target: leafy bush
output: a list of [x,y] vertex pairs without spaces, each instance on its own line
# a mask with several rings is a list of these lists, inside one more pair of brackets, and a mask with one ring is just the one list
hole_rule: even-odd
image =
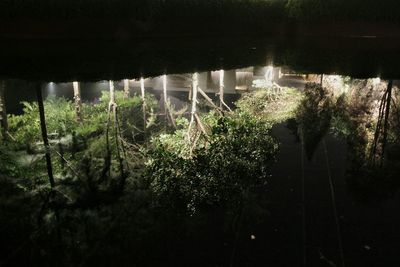
[[[46,117],[47,130],[49,135],[64,136],[76,129],[78,125],[75,118],[75,111],[71,101],[64,98],[49,98],[44,102],[44,106]],[[36,143],[41,141],[40,121],[39,116],[39,111],[37,103],[22,102],[23,106],[23,115],[13,115],[9,116],[9,130],[11,134],[19,144],[23,145]]]
[[[212,113],[203,118],[211,133],[196,144],[191,158],[187,157],[190,144],[184,145],[187,141],[186,128],[182,129],[173,134],[162,136],[153,140],[153,146],[147,153],[149,159],[147,163],[146,176],[151,184],[151,188],[160,199],[160,203],[167,204],[180,209],[188,209],[193,212],[202,205],[206,205],[239,201],[241,194],[261,183],[266,183],[277,149],[277,144],[270,134],[271,125],[257,119],[246,113],[237,112],[221,118]],[[181,144],[176,146],[170,144]]]
[[[84,138],[89,138],[101,134],[105,129],[108,117],[107,113],[109,100],[109,92],[104,92],[98,104],[86,103],[82,104],[82,112],[84,123],[81,124],[77,122],[76,115],[73,102],[64,98],[49,98],[44,101],[47,131],[50,139],[58,139],[70,135],[75,134]],[[21,102],[24,106],[22,115],[10,115],[9,119],[10,133],[18,144],[22,145],[31,145],[42,141],[40,126],[38,107],[37,103]],[[122,92],[116,91],[115,95],[118,106],[119,114],[119,121],[124,131],[124,136],[132,140],[138,133],[133,132],[143,133],[144,123],[142,109],[142,101],[139,96],[135,96],[125,99]],[[147,116],[148,120],[152,122],[151,129],[154,129],[154,110],[157,104],[154,96],[146,95]]]

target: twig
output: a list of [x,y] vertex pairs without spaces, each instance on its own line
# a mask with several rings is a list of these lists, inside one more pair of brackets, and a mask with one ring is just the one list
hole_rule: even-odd
[[198,125],[200,129],[203,133],[203,134],[207,136],[207,133],[198,115],[196,114],[194,114],[194,116]]
[[[223,115],[223,114],[220,108],[214,104],[211,98],[209,97],[208,96],[200,87],[198,87],[198,91],[212,106],[213,107],[221,114],[219,115]],[[229,106],[228,109],[230,109]]]

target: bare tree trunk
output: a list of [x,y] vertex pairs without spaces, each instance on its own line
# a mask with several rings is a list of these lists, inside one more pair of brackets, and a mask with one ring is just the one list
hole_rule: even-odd
[[79,82],[73,82],[74,96],[75,109],[76,113],[76,118],[79,123],[83,122],[82,121],[82,116],[81,109],[82,105],[81,100],[81,93],[80,86]]
[[46,123],[45,116],[43,101],[42,92],[42,87],[40,83],[37,83],[36,87],[37,99],[39,109],[40,121],[42,136],[45,148],[45,154],[47,169],[49,179],[51,188],[53,189],[55,187],[55,183],[53,173],[52,164],[51,160],[50,149],[47,133]]
[[167,94],[167,75],[164,75],[163,78],[163,98],[164,106],[165,120],[165,124],[166,128],[168,124],[168,119],[170,119],[170,121],[173,127],[176,128],[176,124],[174,118],[174,116],[169,106]]
[[220,70],[220,89],[219,93],[220,103],[220,108],[222,112],[224,107],[230,111],[232,111],[228,105],[224,102],[224,91],[225,87],[224,80],[224,70]]
[[221,110],[223,109],[224,97],[224,90],[225,86],[224,81],[224,70],[220,70],[220,75],[219,88],[219,92],[220,106]]
[[144,133],[146,132],[147,124],[146,111],[146,107],[145,90],[144,79],[142,78],[140,79],[141,89],[142,105],[143,114],[144,128]]
[[320,84],[322,88],[323,86],[323,82],[324,74],[321,74],[320,77]]
[[387,94],[386,106],[384,124],[383,139],[382,143],[382,147],[381,158],[385,157],[384,156],[385,148],[386,146],[388,133],[389,123],[390,108],[392,97],[392,92],[393,82],[391,79],[388,83]]
[[165,74],[163,77],[163,95],[164,109],[166,123],[168,120],[168,115],[167,98],[167,77]]
[[130,80],[126,79],[124,81],[124,97],[125,99],[129,98],[130,94],[130,90],[129,81]]
[[189,138],[190,138],[190,134],[191,128],[193,124],[195,121],[195,116],[197,112],[197,101],[198,83],[198,74],[196,73],[194,73],[192,79],[192,104],[191,115],[191,119],[189,124],[188,133]]
[[7,116],[5,102],[5,81],[0,81],[0,121],[1,135],[3,139],[6,139],[7,138],[8,126]]

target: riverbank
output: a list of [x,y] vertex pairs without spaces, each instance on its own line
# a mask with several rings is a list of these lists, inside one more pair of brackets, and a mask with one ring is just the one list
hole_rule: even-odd
[[350,21],[336,22],[326,22],[317,24],[302,22],[272,22],[259,24],[252,22],[242,24],[232,21],[216,20],[203,23],[184,21],[157,22],[134,20],[107,20],[93,19],[52,20],[46,21],[23,19],[25,20],[3,20],[0,24],[0,40],[98,40],[118,40],[122,41],[149,38],[199,37],[205,38],[238,35],[262,36],[285,37],[331,37],[350,38],[354,37],[375,38],[400,38],[400,24],[385,22],[354,22]]

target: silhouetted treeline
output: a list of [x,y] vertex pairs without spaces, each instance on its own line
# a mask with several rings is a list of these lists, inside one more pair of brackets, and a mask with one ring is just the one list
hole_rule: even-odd
[[199,19],[224,19],[231,20],[238,19],[242,21],[251,20],[267,21],[274,20],[295,20],[306,21],[315,20],[374,21],[400,21],[400,1],[394,0],[302,0],[73,0],[0,0],[0,15],[3,19],[20,18],[64,19],[71,18],[110,18],[144,20],[178,20],[184,18]]

